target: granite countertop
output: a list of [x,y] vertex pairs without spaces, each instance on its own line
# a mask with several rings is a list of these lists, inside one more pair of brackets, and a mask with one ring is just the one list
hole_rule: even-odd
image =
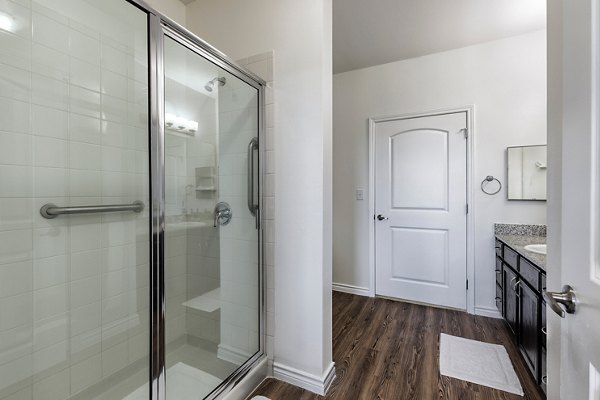
[[525,250],[524,247],[530,244],[546,244],[546,236],[530,235],[506,234],[496,234],[496,238],[503,242],[509,246],[522,256],[545,271],[546,269],[546,255],[538,254]]

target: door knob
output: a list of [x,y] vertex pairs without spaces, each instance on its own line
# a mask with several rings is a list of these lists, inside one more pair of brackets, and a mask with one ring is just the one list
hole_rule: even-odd
[[[543,292],[543,296],[546,301],[550,306],[552,310],[562,318],[566,317],[565,316],[565,312],[571,314],[575,313],[576,309],[576,305],[578,301],[574,291],[572,287],[568,285],[564,285],[561,292],[551,292],[544,290]],[[564,307],[564,310],[560,305],[561,303]]]
[[384,217],[384,216],[380,214],[376,216],[378,217],[376,218],[380,221],[389,219],[387,218],[389,217]]

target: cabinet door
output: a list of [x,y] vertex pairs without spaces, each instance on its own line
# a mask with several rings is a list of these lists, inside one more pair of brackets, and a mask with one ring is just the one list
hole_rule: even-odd
[[518,300],[517,293],[514,288],[517,277],[516,273],[504,265],[504,283],[503,287],[504,297],[504,313],[503,315],[513,333],[517,335],[517,322]]
[[525,359],[528,366],[532,372],[534,377],[538,380],[540,341],[541,326],[540,321],[540,297],[529,287],[523,281],[516,290],[520,290],[520,306],[518,330],[518,334],[521,351]]

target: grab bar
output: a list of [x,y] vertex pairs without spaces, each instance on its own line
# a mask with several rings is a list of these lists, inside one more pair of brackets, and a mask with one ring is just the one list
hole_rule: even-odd
[[111,212],[130,211],[138,213],[142,212],[144,208],[144,203],[138,200],[130,204],[104,205],[79,206],[71,207],[59,207],[51,203],[46,204],[40,208],[40,213],[44,218],[51,219],[55,218],[60,215],[95,213]]
[[254,150],[258,150],[258,138],[254,136],[249,143],[247,153],[247,163],[248,168],[247,173],[247,198],[248,208],[251,214],[255,217],[259,205],[254,204]]

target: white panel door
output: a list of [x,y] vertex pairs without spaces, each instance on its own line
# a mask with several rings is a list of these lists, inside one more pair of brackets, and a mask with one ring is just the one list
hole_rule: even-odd
[[375,123],[375,238],[376,294],[391,297],[461,309],[466,309],[466,145],[465,131],[467,122],[466,111],[425,117],[391,120]]
[[[549,166],[552,170],[552,185],[549,198],[549,231],[552,235],[548,244],[548,291],[561,291],[563,285],[571,285],[579,301],[573,314],[565,313],[563,319],[555,314],[548,298],[548,349],[549,353],[548,398],[567,400],[600,400],[600,219],[600,149],[599,140],[600,113],[598,99],[600,92],[600,7],[597,1],[566,1],[559,4],[562,14],[562,58],[559,62],[562,69],[562,93],[551,92],[550,104],[557,103],[562,106],[562,124],[554,118],[550,119],[552,132],[559,130],[562,147],[557,146],[550,151]],[[562,178],[562,189],[556,191],[556,182]],[[560,226],[554,225],[560,207]],[[558,26],[550,25],[549,29],[556,30]],[[553,304],[563,309],[563,305]]]

